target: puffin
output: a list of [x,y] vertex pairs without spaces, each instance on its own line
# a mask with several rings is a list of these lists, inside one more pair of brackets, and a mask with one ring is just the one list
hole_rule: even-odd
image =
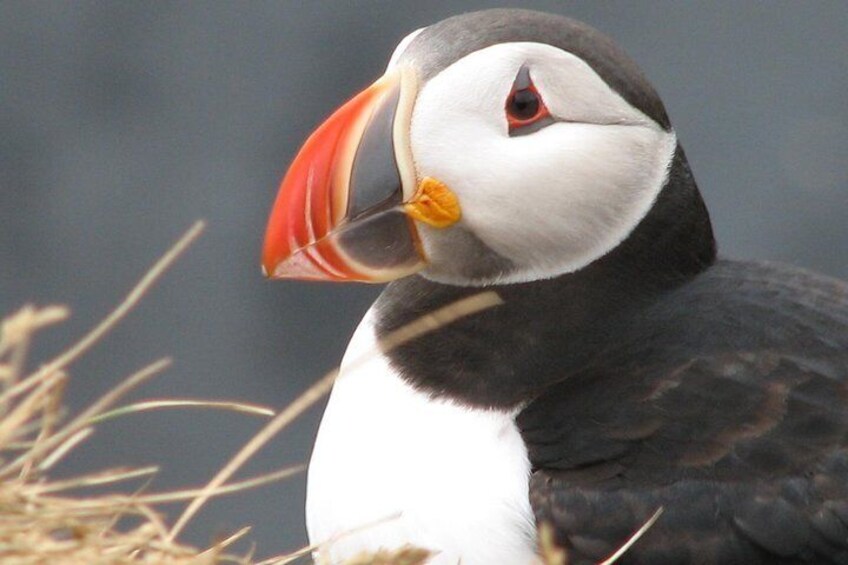
[[[285,174],[271,211],[262,254],[263,272],[270,278],[388,284],[359,324],[348,346],[319,428],[308,472],[305,522],[319,563],[340,563],[359,554],[414,546],[430,550],[434,564],[509,565],[540,563],[544,537],[567,554],[568,563],[598,563],[627,547],[619,563],[848,563],[848,284],[791,266],[719,258],[708,212],[660,97],[639,68],[614,41],[588,25],[562,16],[514,9],[497,9],[458,15],[413,32],[399,43],[382,77],[340,107],[307,139]],[[499,304],[389,348],[385,339],[417,319],[481,292],[496,293]]]

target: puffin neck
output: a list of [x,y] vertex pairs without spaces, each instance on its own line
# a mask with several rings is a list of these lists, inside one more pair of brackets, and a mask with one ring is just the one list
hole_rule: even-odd
[[[693,177],[683,149],[678,143],[666,182],[649,212],[626,239],[615,249],[575,275],[594,270],[609,271],[615,280],[608,281],[612,285],[624,283],[637,286],[642,285],[647,291],[668,289],[683,283],[712,265],[716,258],[716,246],[708,211]],[[628,281],[619,280],[623,275],[633,277]]]
[[[543,389],[585,369],[602,357],[608,360],[615,358],[618,337],[632,332],[634,325],[642,325],[647,336],[652,331],[650,317],[642,314],[664,294],[687,283],[715,262],[716,250],[708,213],[690,171],[683,149],[678,146],[666,184],[650,212],[619,247],[583,269],[553,279],[488,287],[500,294],[504,304],[447,326],[386,353],[391,363],[412,386],[431,394],[478,407],[513,408],[531,400]],[[417,275],[390,283],[375,305],[377,337],[382,337],[429,312],[484,289],[436,283]]]

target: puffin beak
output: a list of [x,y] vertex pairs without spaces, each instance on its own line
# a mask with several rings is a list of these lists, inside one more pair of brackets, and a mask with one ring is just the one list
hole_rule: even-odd
[[411,68],[393,69],[332,114],[307,140],[291,165],[282,182],[268,222],[262,257],[263,272],[271,278],[343,281],[384,282],[414,273],[426,266],[426,258],[418,236],[416,222],[424,222],[437,227],[447,227],[459,219],[459,206],[453,193],[442,183],[428,178],[418,182],[409,147],[409,131],[413,105],[417,93],[416,74]]

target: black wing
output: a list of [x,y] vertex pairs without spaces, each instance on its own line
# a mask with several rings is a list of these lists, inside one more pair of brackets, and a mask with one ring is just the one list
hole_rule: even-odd
[[679,297],[689,306],[687,323],[666,306],[648,325],[662,329],[642,341],[650,347],[614,368],[603,362],[552,387],[525,408],[517,419],[534,469],[529,492],[537,521],[553,524],[557,541],[569,550],[571,563],[596,562],[612,554],[661,506],[665,511],[657,522],[631,549],[620,563],[848,563],[848,303],[844,285],[800,272],[753,265],[738,273],[725,265]]

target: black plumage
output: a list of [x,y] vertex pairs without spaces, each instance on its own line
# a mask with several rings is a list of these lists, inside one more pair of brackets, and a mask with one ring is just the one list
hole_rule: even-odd
[[634,546],[624,563],[743,563],[848,562],[848,482],[848,382],[848,289],[845,285],[783,267],[722,261],[668,297],[671,302],[636,323],[653,329],[629,347],[627,356],[616,356],[616,367],[606,362],[563,380],[535,397],[517,418],[535,470],[529,491],[537,520],[555,524],[559,542],[572,549],[574,561],[599,559],[612,552],[660,506],[666,510],[658,523]]

